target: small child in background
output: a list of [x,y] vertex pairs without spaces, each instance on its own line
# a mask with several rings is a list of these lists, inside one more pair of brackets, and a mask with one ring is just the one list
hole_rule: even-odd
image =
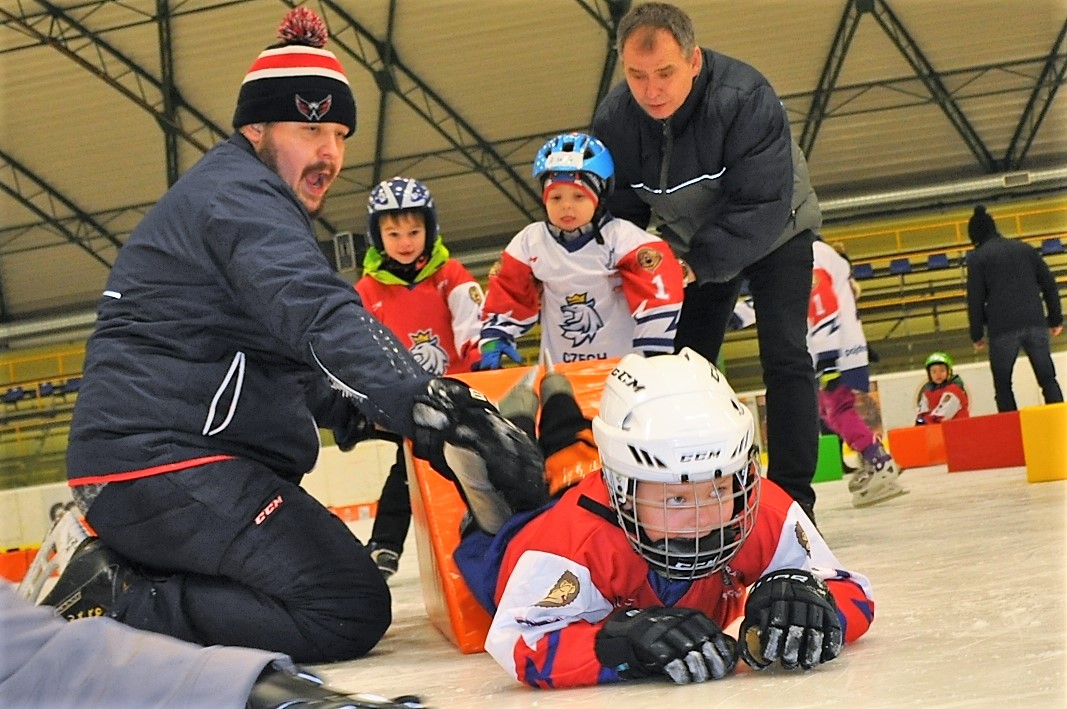
[[[363,263],[363,275],[355,286],[366,309],[391,330],[428,372],[439,375],[469,372],[479,358],[478,342],[483,294],[480,284],[458,260],[451,258],[441,236],[432,195],[425,184],[415,179],[396,177],[376,185],[368,199],[368,250]],[[398,442],[397,457],[384,484],[370,540],[371,555],[386,579],[396,572],[411,518],[404,452],[399,440],[385,434],[380,437]]]
[[528,225],[513,238],[490,273],[481,338],[481,360],[477,369],[499,369],[502,356],[521,362],[514,341],[541,321],[541,350],[557,363],[618,357],[633,351],[646,354],[674,352],[674,333],[684,294],[682,268],[667,244],[628,221],[612,217],[606,210],[606,199],[613,189],[614,167],[610,153],[599,140],[583,133],[566,133],[547,141],[534,158],[533,175],[541,185],[548,220]]
[[926,359],[925,364],[928,380],[922,387],[918,395],[916,425],[939,423],[956,418],[969,418],[968,396],[965,390],[963,380],[953,372],[953,358],[945,352],[934,352]]

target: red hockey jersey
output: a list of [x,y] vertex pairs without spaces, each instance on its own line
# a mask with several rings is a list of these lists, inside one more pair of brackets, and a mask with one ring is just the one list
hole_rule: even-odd
[[[807,570],[824,580],[837,602],[846,644],[865,634],[874,616],[874,601],[868,578],[843,568],[807,516],[781,488],[764,479],[755,527],[739,552],[722,571],[690,583],[676,582],[668,589],[629,544],[623,531],[613,522],[587,509],[589,501],[610,510],[605,483],[600,475],[590,475],[570,489],[555,506],[529,522],[508,545],[497,584],[497,609],[484,647],[512,676],[529,685],[543,688],[591,685],[617,681],[617,674],[599,663],[594,648],[596,635],[611,612],[623,607],[680,606],[698,609],[725,628],[742,615],[748,587],[764,575],[774,570],[794,568]],[[682,593],[680,598],[662,598],[660,594]]]
[[468,372],[480,356],[478,345],[483,297],[481,286],[459,261],[449,258],[430,276],[413,284],[383,283],[366,273],[355,285],[365,307],[394,334],[426,370],[437,376]]

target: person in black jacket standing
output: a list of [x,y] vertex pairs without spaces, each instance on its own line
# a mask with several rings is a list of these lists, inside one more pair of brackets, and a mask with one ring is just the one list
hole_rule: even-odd
[[1004,238],[998,231],[994,220],[983,205],[977,205],[968,224],[969,237],[976,247],[968,258],[967,294],[970,335],[976,351],[988,346],[997,408],[999,412],[1017,410],[1012,384],[1012,372],[1020,349],[1026,352],[1046,403],[1064,402],[1050,351],[1050,339],[1063,331],[1063,317],[1056,282],[1049,268],[1037,250],[1024,243]]
[[821,214],[802,152],[791,138],[786,112],[770,84],[756,69],[738,60],[697,46],[691,20],[681,9],[667,3],[647,3],[633,7],[620,21],[616,39],[626,81],[610,91],[595,113],[592,131],[608,146],[616,163],[616,188],[608,204],[612,214],[658,230],[682,260],[688,283],[675,339],[676,351],[687,346],[716,362],[743,279],[748,279],[756,312],[760,359],[767,391],[769,478],[782,486],[814,520],[815,494],[811,484],[817,460],[818,416],[813,368],[806,348],[807,306],[811,286],[813,230],[821,224]]

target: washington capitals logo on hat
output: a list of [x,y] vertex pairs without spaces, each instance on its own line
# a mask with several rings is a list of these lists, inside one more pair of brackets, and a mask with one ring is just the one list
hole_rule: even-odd
[[328,95],[320,101],[314,102],[303,99],[299,94],[295,94],[295,101],[298,111],[310,121],[321,121],[330,110],[332,103],[332,95]]

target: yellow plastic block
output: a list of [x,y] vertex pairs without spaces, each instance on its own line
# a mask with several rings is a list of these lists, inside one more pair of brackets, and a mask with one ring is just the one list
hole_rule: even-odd
[[1040,406],[1024,408],[1019,411],[1028,483],[1041,482],[1067,479],[1067,403],[1057,403]]

